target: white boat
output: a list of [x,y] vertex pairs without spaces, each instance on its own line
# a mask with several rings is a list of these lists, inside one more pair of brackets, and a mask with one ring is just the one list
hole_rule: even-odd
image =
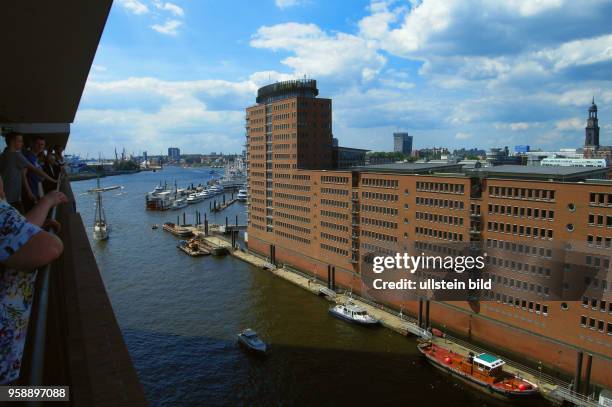
[[345,304],[339,304],[329,309],[329,312],[334,316],[347,321],[361,325],[365,325],[370,326],[378,324],[379,322],[377,319],[369,315],[365,309],[352,303]]
[[236,197],[238,201],[243,201],[241,202],[247,201],[248,195],[247,190],[243,188],[239,190],[237,195]]
[[260,339],[255,331],[251,329],[246,329],[238,335],[237,334],[239,342],[245,346],[249,349],[257,352],[264,353],[267,351],[267,345]]
[[186,202],[189,204],[192,204],[197,203],[203,201],[206,197],[203,193],[199,192],[201,193],[194,193],[190,195],[186,198]]
[[102,205],[102,194],[101,196],[103,190],[100,186],[100,181],[98,177],[97,184],[96,210],[93,231],[93,238],[100,241],[109,239],[109,227],[107,223],[104,211]]
[[223,187],[222,187],[219,185],[214,185],[210,187],[208,191],[213,194],[215,195],[219,194],[223,192]]
[[188,204],[185,198],[179,198],[174,200],[170,207],[170,209],[175,210],[181,209],[186,207],[189,205]]

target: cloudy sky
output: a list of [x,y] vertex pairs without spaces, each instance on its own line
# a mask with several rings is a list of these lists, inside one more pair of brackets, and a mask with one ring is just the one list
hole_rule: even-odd
[[436,146],[488,148],[494,146],[525,144],[540,148],[577,147],[583,143],[586,111],[594,94],[599,110],[602,144],[612,144],[612,0],[457,0],[365,1],[273,0],[249,1],[175,0],[115,0],[80,104],[68,148],[73,153],[111,156],[114,147],[136,153],[158,154],[175,145],[187,153],[240,151],[244,142],[244,108],[253,104],[257,88],[270,82],[306,76],[317,79],[321,96],[333,98],[333,132],[342,145],[379,150],[392,150],[392,131],[404,130],[414,135],[416,148]]

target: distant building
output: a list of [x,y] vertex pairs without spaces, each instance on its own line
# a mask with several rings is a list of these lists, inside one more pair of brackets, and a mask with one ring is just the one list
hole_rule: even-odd
[[493,148],[489,150],[486,155],[486,160],[489,166],[521,164],[523,160],[521,156],[512,156],[509,154],[509,150],[507,146],[503,148]]
[[394,152],[400,152],[404,154],[409,156],[412,152],[413,142],[413,137],[406,132],[399,132],[397,133],[393,133],[394,143]]
[[339,169],[347,169],[353,167],[366,165],[366,154],[369,150],[347,147],[335,146],[332,147],[333,167]]
[[528,145],[518,145],[514,147],[515,154],[516,153],[520,153],[518,154],[525,153],[526,153],[530,151],[530,146]]
[[168,159],[171,161],[176,161],[176,162],[180,161],[180,149],[175,147],[169,147],[168,150]]
[[541,160],[541,166],[552,166],[575,167],[607,167],[607,161],[604,159],[596,159],[574,158],[545,158]]

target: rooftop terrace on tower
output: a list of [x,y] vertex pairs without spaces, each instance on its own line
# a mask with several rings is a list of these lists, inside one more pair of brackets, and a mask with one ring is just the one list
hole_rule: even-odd
[[308,97],[313,98],[318,96],[318,92],[316,80],[312,79],[302,79],[298,80],[291,80],[279,82],[264,86],[258,90],[256,101],[259,104],[267,104],[277,100],[293,97]]

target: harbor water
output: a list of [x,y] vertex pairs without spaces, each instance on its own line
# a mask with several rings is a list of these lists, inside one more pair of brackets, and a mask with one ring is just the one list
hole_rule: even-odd
[[[218,405],[413,405],[426,402],[428,406],[504,406],[509,404],[472,389],[428,365],[417,352],[415,338],[404,337],[385,329],[354,326],[328,315],[329,303],[283,280],[232,257],[189,257],[176,248],[176,238],[160,229],[164,222],[175,222],[185,211],[188,223],[193,222],[195,211],[208,212],[210,199],[177,211],[154,212],[145,210],[145,194],[161,182],[178,183],[179,187],[206,182],[213,176],[209,168],[169,168],[159,171],[103,178],[101,186],[122,185],[123,189],[103,193],[103,204],[110,227],[109,241],[91,243],[107,290],[130,353],[150,404],[155,406]],[[96,184],[95,180],[72,182],[78,210],[82,214],[91,241],[95,195],[85,192]],[[270,346],[269,355],[257,357],[244,352],[237,344],[236,333],[248,327],[255,329]],[[245,203],[237,202],[221,213],[207,215],[210,222],[224,224],[226,215],[233,224],[237,214],[241,225],[246,223]],[[523,405],[545,405],[544,401],[536,400]],[[152,224],[160,224],[159,230],[151,230]]]

